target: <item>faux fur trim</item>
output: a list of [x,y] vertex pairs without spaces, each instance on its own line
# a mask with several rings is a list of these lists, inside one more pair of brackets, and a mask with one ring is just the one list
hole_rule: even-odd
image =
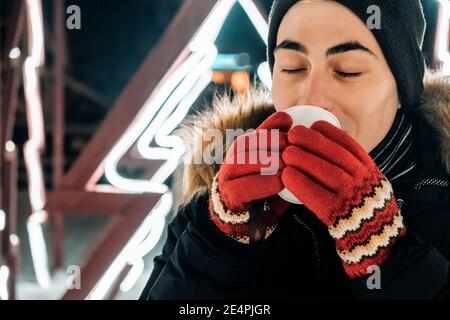
[[442,162],[446,171],[450,173],[450,76],[441,76],[437,73],[429,71],[426,75],[424,83],[425,83],[425,88],[419,109],[429,123],[436,131],[439,137],[440,148],[440,154]]

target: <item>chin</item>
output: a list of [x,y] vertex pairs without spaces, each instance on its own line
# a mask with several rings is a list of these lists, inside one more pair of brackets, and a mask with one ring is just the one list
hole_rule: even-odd
[[351,137],[355,140],[359,142],[357,138],[353,133],[349,131],[343,130],[347,135]]

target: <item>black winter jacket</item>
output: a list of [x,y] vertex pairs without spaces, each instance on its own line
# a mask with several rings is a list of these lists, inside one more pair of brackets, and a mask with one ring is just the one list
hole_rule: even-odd
[[[361,299],[441,299],[450,297],[449,263],[450,259],[450,85],[447,80],[430,75],[425,82],[425,90],[421,102],[412,112],[415,138],[418,149],[419,163],[415,170],[393,182],[392,186],[407,227],[407,234],[398,241],[391,250],[389,259],[380,267],[381,289],[369,289],[368,283],[374,280],[370,274],[366,278],[350,280],[345,273],[328,230],[305,206],[292,205],[280,220],[276,229],[268,239],[252,244],[241,244],[226,236],[210,221],[208,211],[208,192],[212,178],[219,167],[212,165],[188,165],[185,169],[185,203],[168,227],[168,235],[161,255],[155,258],[154,269],[140,299],[224,299],[243,298],[288,299],[354,298]],[[214,102],[212,109],[197,116],[195,126],[201,125],[203,130],[210,128],[256,128],[274,109],[261,90],[254,90],[247,101],[236,97],[232,102],[226,98]],[[193,156],[199,141],[193,130],[194,120],[186,123],[188,149]]]

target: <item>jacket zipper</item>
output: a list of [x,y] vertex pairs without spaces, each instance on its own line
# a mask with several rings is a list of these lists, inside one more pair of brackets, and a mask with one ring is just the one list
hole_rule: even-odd
[[431,178],[429,179],[423,179],[418,182],[415,184],[415,188],[416,190],[420,190],[425,186],[435,186],[445,188],[449,186],[450,184],[450,182],[444,179],[441,179]]
[[298,215],[298,214],[294,213],[293,216],[295,221],[305,230],[310,234],[313,243],[314,249],[315,261],[317,270],[317,274],[319,278],[320,276],[320,270],[321,266],[320,251],[318,241],[316,235],[311,227],[301,219]]
[[399,183],[414,183],[414,189],[416,190],[420,190],[424,187],[430,186],[434,186],[444,188],[450,186],[450,181],[446,180],[447,179],[433,178],[425,178],[420,180],[414,179],[409,179],[399,180],[395,182],[393,182],[394,184]]

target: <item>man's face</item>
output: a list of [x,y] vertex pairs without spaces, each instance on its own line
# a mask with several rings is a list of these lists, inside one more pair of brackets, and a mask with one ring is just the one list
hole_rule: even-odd
[[343,130],[357,141],[369,152],[385,137],[393,122],[399,104],[396,83],[382,52],[374,36],[364,23],[350,10],[336,2],[330,1],[320,3],[301,1],[294,5],[283,18],[277,34],[277,48],[274,53],[275,59],[273,74],[272,95],[275,108],[278,112],[294,105],[316,105],[333,113],[340,120]]

